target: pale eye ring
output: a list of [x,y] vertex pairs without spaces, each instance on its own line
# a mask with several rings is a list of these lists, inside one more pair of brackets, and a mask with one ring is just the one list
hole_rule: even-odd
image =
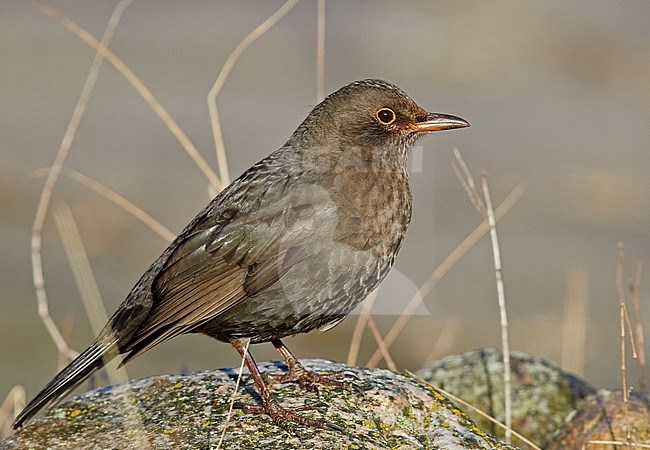
[[375,116],[379,122],[385,125],[390,125],[396,120],[396,116],[393,110],[389,108],[380,108],[375,114]]

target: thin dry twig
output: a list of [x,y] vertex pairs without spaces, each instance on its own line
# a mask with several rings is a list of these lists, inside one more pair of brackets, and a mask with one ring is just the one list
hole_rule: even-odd
[[245,363],[245,356],[248,352],[250,344],[250,338],[245,342],[242,359],[240,365],[239,371],[235,386],[235,389],[232,395],[228,413],[223,428],[220,438],[218,442],[216,450],[220,449],[223,443],[227,429],[231,420],[232,414],[234,408],[235,398],[237,394],[241,380],[243,372],[243,368]]
[[[446,397],[469,408],[470,408],[483,417],[506,431],[508,427],[482,410],[445,390],[437,386],[433,388],[440,392]],[[510,429],[510,432],[521,441],[535,450],[543,450],[524,436],[517,432],[516,430]],[[428,384],[428,382],[409,370],[406,370],[406,373]]]
[[496,221],[492,205],[486,171],[481,173],[482,186],[487,214],[490,230],[493,252],[498,296],[498,300],[500,315],[500,322],[504,371],[505,422],[506,426],[505,435],[505,441],[510,444],[511,438],[512,412],[510,356],[508,328],[508,321],[502,270],[502,265],[496,227]]
[[110,50],[98,42],[91,34],[54,8],[37,2],[38,9],[58,22],[65,28],[80,39],[84,43],[94,49],[124,76],[124,77],[142,97],[175,137],[189,156],[218,192],[224,187],[223,183],[210,167],[186,134],[152,93],[146,86],[121,59]]
[[13,419],[25,406],[26,393],[24,387],[21,385],[14,385],[9,392],[0,406],[0,439],[3,439],[8,436],[13,432],[11,425]]
[[[62,174],[90,189],[112,202],[132,215],[150,228],[169,243],[177,236],[171,231],[140,208],[119,194],[95,180],[73,169],[63,167]],[[40,176],[48,173],[50,169],[47,168],[36,171],[36,175]]]
[[90,265],[89,259],[82,242],[79,231],[68,203],[63,203],[56,206],[53,211],[53,218],[76,283],[93,332],[96,336],[101,331],[108,318],[98,286]]
[[[108,316],[86,251],[70,207],[64,203],[53,210],[53,218],[63,244],[64,250],[75,279],[88,318],[94,334],[98,335],[108,321]],[[111,384],[123,383],[129,379],[126,369],[115,370],[114,366],[121,360],[118,355],[117,361],[111,364],[107,372]]]
[[626,305],[626,291],[624,285],[624,273],[627,266],[627,261],[625,254],[624,244],[619,241],[618,246],[617,268],[616,273],[616,282],[619,301],[619,305],[622,305],[624,322],[630,334],[630,345],[633,358],[638,358],[638,355],[636,347],[636,341],[629,317]]
[[[390,348],[410,319],[412,315],[426,296],[430,293],[434,286],[458,261],[485,233],[489,231],[489,225],[486,219],[466,237],[431,274],[427,280],[421,285],[417,292],[411,299],[385,337],[384,342],[388,349]],[[495,220],[500,220],[522,196],[527,188],[523,183],[515,187],[511,192],[495,211]],[[366,367],[375,367],[380,362],[382,357],[381,352],[378,348],[368,362]]]
[[623,396],[623,404],[625,427],[626,437],[626,441],[630,443],[631,437],[631,431],[629,425],[629,396],[626,377],[626,326],[625,319],[626,315],[625,296],[625,291],[623,285],[623,276],[625,261],[625,252],[623,243],[619,242],[618,247],[618,252],[616,272],[616,282],[619,299],[620,315],[620,335],[621,357],[621,377]]
[[643,323],[641,319],[640,306],[640,291],[643,266],[642,261],[637,262],[634,286],[631,297],[631,301],[633,305],[633,321],[635,325],[636,332],[635,334],[638,354],[639,376],[639,388],[643,391],[647,390],[647,385],[645,373],[646,362],[645,351],[645,341]]
[[443,355],[446,355],[455,342],[461,325],[461,320],[457,317],[446,317],[441,328],[440,328],[438,337],[434,343],[429,353],[426,357],[422,365],[423,368]]
[[317,80],[316,99],[316,103],[320,103],[325,97],[324,85],[325,71],[325,47],[326,13],[326,0],[318,0],[317,25],[317,42],[316,65],[316,76]]
[[612,441],[604,440],[590,440],[585,442],[583,449],[587,449],[589,445],[612,445],[616,446],[617,445],[629,447],[650,448],[650,444],[643,444],[628,442],[617,441],[611,440]]
[[[60,236],[89,320],[94,333],[99,334],[108,318],[93,272],[78,229],[71,211],[68,205],[64,204],[54,209],[53,217]],[[123,360],[119,355],[111,355],[106,361],[105,370],[112,385],[128,381],[129,377],[125,368],[117,369],[117,365]],[[128,425],[135,430],[141,430],[143,426],[140,416],[140,412],[135,404],[125,398],[122,401],[122,407],[127,414],[137,420]],[[147,441],[141,433],[127,433],[131,448],[150,448],[151,444]]]
[[218,76],[209,92],[207,100],[211,119],[211,124],[216,150],[220,175],[221,186],[218,190],[222,189],[230,183],[230,178],[224,141],[216,101],[216,97],[220,92],[236,62],[251,44],[271,28],[295,6],[299,0],[288,0],[287,2],[242,40],[225,62]]
[[625,355],[626,351],[625,340],[626,342],[625,323],[625,317],[626,311],[624,302],[620,306],[620,327],[621,349],[621,375],[623,395],[623,404],[625,425],[626,437],[627,441],[630,441],[631,437],[631,431],[629,425],[629,394],[627,386],[626,373],[626,359]]
[[577,265],[568,269],[567,276],[567,288],[565,300],[563,319],[562,346],[562,368],[573,373],[580,375],[584,374],[585,360],[586,328],[587,328],[587,272],[582,266]]
[[487,220],[487,212],[485,203],[480,198],[476,189],[474,179],[459,150],[455,147],[454,152],[455,160],[452,160],[452,166],[457,177],[469,198],[472,204],[483,218]]
[[360,349],[364,331],[373,306],[378,294],[378,290],[377,289],[370,293],[362,305],[362,310],[357,321],[350,343],[346,365],[353,366],[357,364]]
[[[76,316],[75,309],[69,305],[65,313],[61,327],[60,327],[63,338],[68,342],[72,341],[73,332],[75,323]],[[67,360],[63,355],[59,354],[58,367],[65,367]]]
[[[65,160],[72,145],[75,136],[99,75],[104,55],[104,50],[109,44],[123,14],[127,7],[131,4],[132,0],[121,0],[116,6],[110,18],[102,39],[101,43],[97,42],[96,52],[88,75],[68,126],[42,191],[32,229],[31,244],[31,254],[33,273],[33,278],[37,299],[39,315],[55,344],[59,353],[65,355],[69,359],[76,357],[77,353],[69,347],[49,313],[49,305],[45,288],[45,281],[42,257],[42,232],[54,189]],[[47,13],[54,10],[38,2],[38,8]]]
[[369,315],[367,321],[367,325],[371,332],[385,361],[387,365],[390,370],[397,371],[397,367],[389,352],[387,347],[384,342],[382,338],[376,323],[372,315]]

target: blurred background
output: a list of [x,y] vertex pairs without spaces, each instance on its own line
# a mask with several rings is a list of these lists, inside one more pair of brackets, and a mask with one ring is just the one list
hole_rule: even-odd
[[[374,311],[380,331],[385,335],[421,284],[481,221],[452,170],[453,148],[458,148],[475,174],[487,170],[495,206],[522,182],[528,190],[498,224],[510,326],[511,349],[538,354],[581,374],[596,386],[620,386],[619,304],[616,283],[617,243],[623,241],[632,270],[638,260],[650,265],[650,3],[646,1],[473,1],[458,2],[370,1],[326,2],[324,92],[329,93],[358,78],[381,78],[398,84],[426,109],[466,117],[472,128],[422,138],[413,156],[414,217],[394,272],[381,287]],[[37,171],[52,164],[90,67],[94,52],[28,1],[2,1],[0,15],[0,402],[14,385],[22,384],[31,398],[57,371],[57,350],[38,316],[30,258],[30,235],[44,179]],[[224,62],[243,38],[282,5],[282,1],[170,1],[136,0],[126,11],[109,47],[139,76],[182,127],[213,168],[217,167],[206,97]],[[177,234],[209,200],[208,181],[144,101],[112,66],[106,62],[65,165],[119,192]],[[303,0],[241,56],[222,89],[218,103],[231,174],[235,176],[283,144],[316,102],[317,1]],[[390,349],[399,369],[419,370],[429,360],[476,348],[501,345],[492,248],[487,234],[439,281]],[[55,189],[51,212],[69,204],[76,221],[110,315],[145,270],[167,245],[163,239],[120,208],[69,178],[62,177]],[[74,349],[83,350],[93,335],[51,214],[43,230],[43,262],[51,313]],[[136,377],[239,365],[238,354],[229,346],[201,336],[184,336],[157,347],[128,366],[129,376]],[[346,360],[358,314],[331,331],[293,337],[286,342],[299,357]],[[100,39],[116,2],[65,1],[48,2]],[[377,347],[370,332],[365,331],[357,364],[365,365]],[[641,285],[642,322],[650,330],[650,297]],[[270,345],[254,347],[257,359],[279,359]],[[638,371],[629,360],[629,381],[636,386]],[[567,298],[585,298],[584,306],[566,306]]]

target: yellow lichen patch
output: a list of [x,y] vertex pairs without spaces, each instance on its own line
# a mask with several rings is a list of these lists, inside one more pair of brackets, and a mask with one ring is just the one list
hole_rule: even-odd
[[482,437],[486,437],[487,435],[487,433],[486,433],[474,425],[469,428],[476,434]]
[[438,400],[442,402],[446,401],[446,399],[443,395],[438,392],[434,390],[433,393],[434,397]]
[[176,382],[178,383],[175,383],[173,387],[176,389],[178,389],[184,386],[185,385],[181,382]]
[[84,410],[76,409],[70,412],[70,417],[72,417],[73,418],[85,413],[88,410]]

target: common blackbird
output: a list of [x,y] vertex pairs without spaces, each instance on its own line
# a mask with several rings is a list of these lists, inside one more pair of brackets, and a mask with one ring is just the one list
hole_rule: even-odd
[[51,405],[120,353],[124,355],[122,365],[160,343],[185,333],[201,333],[232,344],[244,358],[263,402],[262,409],[282,427],[290,422],[323,427],[324,421],[309,419],[283,407],[273,397],[245,344],[271,341],[287,363],[289,371],[281,380],[337,384],[332,380],[306,370],[281,342],[282,338],[318,328],[325,329],[335,326],[386,277],[400,248],[411,217],[412,200],[407,163],[408,152],[414,141],[425,133],[470,126],[465,120],[454,116],[426,112],[396,86],[381,80],[369,79],[351,83],[332,94],[314,108],[285,145],[247,170],[208,204],[150,266],[90,346],[50,381],[16,418],[13,427],[18,428],[44,406]]

